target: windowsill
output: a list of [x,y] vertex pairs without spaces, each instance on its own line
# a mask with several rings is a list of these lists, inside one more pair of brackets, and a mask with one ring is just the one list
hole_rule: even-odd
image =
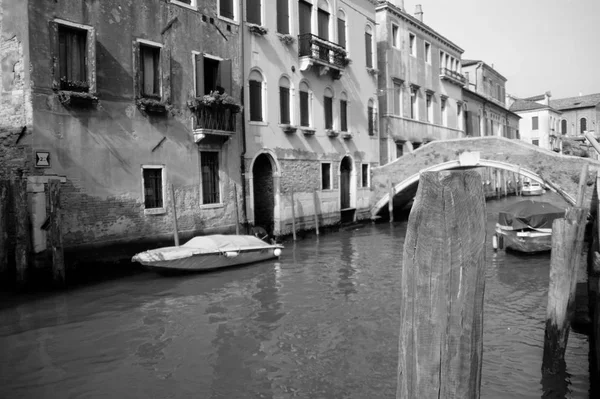
[[200,207],[202,209],[214,209],[223,208],[225,204],[219,203],[216,204],[201,204]]
[[169,3],[185,8],[195,11],[197,11],[197,6],[193,6],[189,4],[180,1],[174,0],[169,0]]
[[227,23],[232,24],[238,26],[239,26],[239,22],[235,20],[224,17],[220,15],[219,14],[218,19],[219,19]]
[[144,209],[144,215],[161,215],[166,214],[166,209],[164,208],[151,208],[149,209]]
[[314,135],[316,131],[316,129],[309,127],[300,127],[300,129],[303,133],[305,135]]
[[268,126],[269,124],[268,122],[262,121],[250,121],[248,122],[250,125],[263,126]]

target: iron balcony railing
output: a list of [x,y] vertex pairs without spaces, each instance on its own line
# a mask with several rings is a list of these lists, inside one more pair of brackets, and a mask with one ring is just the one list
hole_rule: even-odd
[[448,79],[462,86],[466,84],[466,78],[461,74],[460,73],[444,67],[443,67],[441,68],[440,69],[440,77],[443,79]]
[[339,69],[344,69],[347,64],[346,52],[342,47],[337,44],[330,42],[310,33],[298,35],[299,51],[299,57],[308,57]]
[[236,113],[231,109],[226,106],[212,106],[199,104],[194,110],[196,122],[194,129],[207,129],[234,132],[236,131]]

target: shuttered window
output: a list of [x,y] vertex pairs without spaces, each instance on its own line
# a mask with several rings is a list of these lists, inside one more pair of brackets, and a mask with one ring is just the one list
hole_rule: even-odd
[[289,0],[277,0],[277,32],[284,34],[289,34]]
[[338,43],[342,48],[346,48],[346,29],[345,20],[341,19],[338,19],[337,23],[338,27]]
[[291,124],[290,111],[290,89],[287,87],[280,87],[280,123],[285,124]]
[[163,208],[162,177],[162,168],[144,168],[143,171],[144,199],[144,205],[146,209],[157,208]]
[[249,85],[250,105],[249,103],[250,111],[250,121],[263,121],[262,102],[262,82],[253,80],[249,80]]
[[374,109],[372,106],[369,106],[368,109],[368,134],[373,137],[375,130]]
[[368,68],[373,68],[373,62],[372,41],[372,36],[369,32],[365,32],[365,39],[366,59],[366,64]]
[[246,14],[247,22],[262,25],[261,10],[261,0],[247,0],[246,5]]
[[214,204],[220,202],[219,195],[219,161],[218,152],[213,152],[203,151],[200,153],[201,163],[202,191],[202,204]]
[[311,20],[312,4],[308,3],[304,1],[300,0],[299,3],[299,34],[301,35],[307,33],[311,33]]
[[305,91],[300,91],[300,122],[301,126],[307,127],[310,126],[310,120],[309,97],[309,93]]
[[348,132],[347,115],[347,101],[345,100],[340,100],[340,130],[344,132]]
[[61,26],[58,31],[59,41],[59,64],[61,89],[69,90],[79,86],[81,91],[88,91],[87,83],[86,60],[86,38],[87,32],[77,29],[68,28]]
[[230,19],[234,20],[234,0],[219,0],[219,6],[220,4],[219,12],[220,16]]
[[332,129],[333,127],[333,101],[332,97],[326,96],[324,98],[324,103],[325,125],[325,129]]
[[329,13],[319,8],[318,13],[318,36],[323,39],[325,40],[329,40]]
[[195,56],[196,70],[196,96],[201,96],[205,94],[209,94],[213,91],[217,91],[221,93],[225,92],[231,95],[231,84],[232,79],[231,74],[231,60],[227,59],[223,60],[219,60],[203,56],[200,54]]
[[534,117],[532,117],[532,130],[538,130],[538,117],[536,116]]
[[144,45],[140,45],[141,75],[141,83],[142,95],[148,97],[160,97],[160,70],[159,66],[160,58],[160,49],[157,47],[148,46]]

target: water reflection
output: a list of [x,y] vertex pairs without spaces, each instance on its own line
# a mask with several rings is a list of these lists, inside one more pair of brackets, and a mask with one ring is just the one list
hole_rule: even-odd
[[350,295],[356,293],[354,277],[357,257],[356,250],[353,245],[353,235],[347,235],[340,240],[340,257],[341,261],[337,270],[339,279],[337,285],[339,292],[343,294],[348,301]]

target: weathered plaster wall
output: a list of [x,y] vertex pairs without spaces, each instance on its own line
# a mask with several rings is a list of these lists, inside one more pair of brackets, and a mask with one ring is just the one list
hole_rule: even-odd
[[[581,135],[581,118],[586,118],[586,127],[588,131],[595,131],[596,133],[600,131],[600,106],[587,108],[566,110],[561,111],[560,119],[558,122],[558,129],[561,129],[561,120],[567,120],[567,136],[576,136]],[[559,131],[562,135],[562,130]]]
[[[202,206],[200,186],[199,147],[194,141],[191,126],[191,113],[185,102],[194,95],[194,68],[192,51],[210,53],[232,61],[233,97],[240,98],[240,63],[238,27],[216,19],[211,23],[209,17],[216,15],[216,1],[200,2],[199,12],[164,1],[104,0],[62,0],[58,2],[30,2],[31,49],[36,55],[32,62],[34,132],[29,141],[30,148],[51,151],[51,166],[45,173],[66,176],[67,181],[62,187],[64,245],[97,244],[132,240],[171,234],[172,216],[168,192],[164,195],[167,212],[161,215],[144,215],[141,165],[156,164],[165,166],[166,186],[174,185],[180,231],[197,232],[226,231],[234,228],[233,182],[240,183],[240,140],[239,133],[222,145],[215,143],[202,146],[207,149],[221,150],[221,205]],[[96,36],[95,47],[96,88],[99,100],[98,105],[89,109],[66,107],[59,102],[53,88],[53,71],[54,58],[50,22],[55,18],[94,27]],[[163,96],[173,107],[166,116],[156,116],[140,111],[135,104],[134,79],[136,75],[133,46],[138,38],[163,44],[163,56],[170,52],[170,68],[163,62]]]

